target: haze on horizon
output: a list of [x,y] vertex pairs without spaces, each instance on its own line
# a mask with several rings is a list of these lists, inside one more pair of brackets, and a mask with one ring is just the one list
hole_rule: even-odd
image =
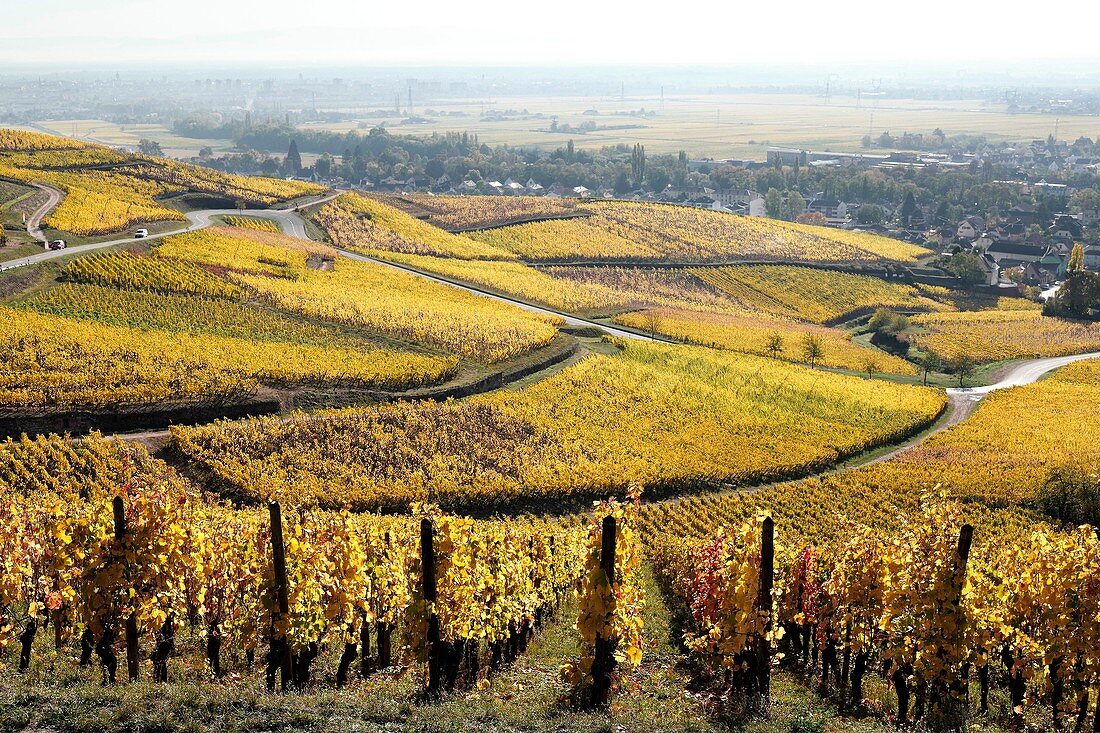
[[[411,5],[344,0],[312,4],[282,0],[200,0],[159,8],[138,0],[41,0],[8,8],[4,18],[0,62],[10,69],[64,65],[140,64],[148,67],[232,65],[431,65],[536,67],[626,64],[702,64],[809,65],[888,61],[939,65],[954,61],[967,62],[1081,60],[1098,55],[1080,31],[1100,24],[1100,4],[1055,2],[1025,16],[979,3],[930,0],[905,12],[903,23],[873,0],[848,0],[839,4],[795,0],[776,6],[698,0],[691,4],[629,3],[578,5],[535,3],[446,2],[425,0]],[[1065,40],[1077,36],[1080,45]]]

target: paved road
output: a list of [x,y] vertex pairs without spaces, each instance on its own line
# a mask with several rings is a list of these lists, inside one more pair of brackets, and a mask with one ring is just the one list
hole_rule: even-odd
[[1001,380],[993,384],[979,387],[959,388],[951,388],[947,390],[949,395],[976,397],[980,398],[989,393],[994,391],[1033,383],[1048,372],[1078,361],[1092,359],[1100,357],[1100,351],[1057,357],[1033,359],[1021,362],[1010,369]]
[[635,340],[654,341],[668,341],[643,334],[637,333],[551,309],[534,305],[509,297],[489,292],[474,286],[459,283],[403,265],[344,250],[337,250],[340,255],[353,260],[368,262],[412,274],[434,282],[456,288],[471,293],[513,305],[528,311],[563,319],[567,325],[581,327],[593,327],[614,336]]
[[[150,235],[147,239],[152,240],[204,228],[213,225],[212,217],[222,215],[243,215],[275,221],[286,234],[303,239],[307,239],[305,221],[296,213],[301,206],[284,209],[211,209],[184,213],[188,226],[167,232]],[[68,255],[85,253],[125,243],[134,242],[134,237],[130,236],[82,245],[71,246],[63,250],[47,250],[37,254],[0,263],[0,272],[24,266],[35,264]],[[340,194],[334,193],[322,198],[310,201],[302,206],[327,202]],[[30,233],[30,221],[27,229]],[[42,239],[41,235],[33,235]]]
[[966,388],[950,388],[946,390],[950,403],[949,413],[935,427],[909,442],[886,454],[879,456],[863,465],[889,460],[909,450],[935,434],[960,423],[967,419],[985,396],[995,391],[1034,383],[1047,373],[1077,361],[1100,358],[1100,351],[1060,357],[1034,359],[1021,362],[1011,368],[1000,381],[986,386]]
[[1086,353],[1066,356],[1034,359],[1021,362],[1010,369],[1001,380],[996,383],[979,387],[951,388],[946,390],[953,407],[951,424],[956,424],[966,418],[986,395],[995,391],[1034,383],[1044,375],[1054,370],[1075,362],[1089,359],[1100,358],[1100,352]]
[[47,194],[47,200],[28,217],[26,224],[26,230],[30,236],[41,242],[45,242],[46,238],[39,227],[44,216],[59,204],[64,196],[63,192],[55,188],[41,184],[33,183],[31,185]]

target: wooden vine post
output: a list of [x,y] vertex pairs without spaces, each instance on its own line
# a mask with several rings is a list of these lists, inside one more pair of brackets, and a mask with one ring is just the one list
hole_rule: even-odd
[[424,517],[421,522],[420,542],[421,546],[422,591],[425,603],[430,608],[427,623],[426,646],[425,650],[428,664],[428,676],[427,695],[431,698],[438,698],[443,684],[442,644],[440,642],[440,622],[434,606],[437,600],[436,573],[436,561],[434,549],[434,530],[430,519]]
[[269,505],[274,578],[274,592],[276,603],[276,613],[273,618],[271,657],[268,666],[268,689],[274,689],[273,669],[277,665],[280,669],[281,689],[285,692],[293,679],[293,661],[289,642],[284,631],[279,630],[278,625],[288,623],[289,615],[288,584],[286,567],[285,548],[282,529],[281,507],[277,501],[272,501]]
[[[973,539],[974,526],[965,523],[960,530],[957,547],[955,574],[952,581],[953,585],[952,612],[956,618],[955,629],[955,638],[950,641],[957,646],[963,645],[961,620],[963,612],[962,605],[962,592],[966,577],[967,566]],[[954,702],[958,705],[962,705],[968,682],[964,673],[956,685],[951,685],[954,689]],[[951,704],[951,696],[947,696],[944,704]]]
[[[597,632],[595,643],[594,657],[591,672],[593,679],[591,704],[604,707],[609,701],[615,665],[614,655],[618,640],[614,638],[605,638]],[[615,568],[616,562],[617,524],[614,516],[608,516],[603,519],[602,528],[600,564],[608,583],[609,591],[613,597],[616,582]]]
[[[140,658],[139,649],[139,638],[136,612],[132,612],[125,621],[125,641],[127,672],[129,681],[136,681],[139,675]],[[113,501],[114,532],[116,541],[123,552],[126,532],[125,505],[121,496],[116,496]]]
[[773,607],[774,565],[774,520],[770,517],[765,517],[762,524],[760,572],[760,578],[758,594],[758,603],[759,611],[764,621],[762,633],[757,641],[758,646],[757,655],[758,662],[757,679],[758,688],[766,703],[770,701],[770,687],[772,658],[771,647]]
[[[392,663],[392,626],[381,620],[377,620],[375,625],[376,633],[376,642],[378,657],[378,669],[388,669]],[[391,546],[391,540],[390,531],[384,533],[384,542],[383,546],[386,553],[387,562],[389,562],[389,554]],[[363,671],[364,676],[370,673],[364,666]],[[368,649],[365,645],[364,650]]]

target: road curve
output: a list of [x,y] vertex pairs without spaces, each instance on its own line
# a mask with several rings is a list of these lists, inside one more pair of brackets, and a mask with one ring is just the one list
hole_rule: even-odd
[[979,387],[965,388],[951,388],[947,390],[949,395],[972,396],[983,396],[994,391],[1033,383],[1048,372],[1078,361],[1092,359],[1100,357],[1100,352],[1089,352],[1080,354],[1055,357],[1039,358],[1025,361],[1012,367],[1001,380],[993,384]]
[[1021,362],[1012,367],[1001,380],[993,384],[969,388],[948,388],[946,392],[950,402],[949,412],[935,424],[936,425],[919,436],[887,453],[859,465],[865,465],[890,460],[922,443],[934,434],[941,432],[966,420],[984,397],[995,391],[1032,384],[1049,372],[1078,361],[1100,358],[1100,351],[1073,355],[1033,359]]
[[[341,194],[335,193],[319,199],[307,202],[299,206],[282,209],[211,209],[186,212],[187,226],[171,231],[149,235],[145,240],[154,240],[200,229],[213,225],[212,217],[242,215],[275,221],[284,233],[297,238],[308,239],[304,221],[297,213],[300,208],[327,202]],[[36,264],[68,255],[80,254],[135,241],[132,235],[130,236],[82,245],[72,246],[62,250],[47,250],[37,254],[0,263],[0,272],[20,267]],[[51,205],[35,212],[42,215],[60,201],[60,195]],[[46,190],[54,190],[47,187],[38,186]],[[42,239],[41,232],[37,235],[31,234]],[[30,221],[28,221],[28,232],[30,232]]]
[[47,199],[45,203],[37,209],[27,218],[26,225],[26,230],[30,236],[41,242],[47,241],[45,237],[40,228],[41,223],[46,214],[58,205],[64,196],[63,192],[55,188],[41,184],[33,183],[31,185],[47,194]]

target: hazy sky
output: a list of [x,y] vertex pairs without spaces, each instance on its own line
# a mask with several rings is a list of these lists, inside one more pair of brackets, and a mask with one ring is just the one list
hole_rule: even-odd
[[439,64],[531,66],[624,63],[818,63],[834,61],[1064,58],[1098,56],[1089,37],[1100,24],[1100,2],[1059,0],[1028,6],[964,0],[926,0],[917,4],[875,0],[751,2],[735,0],[562,2],[558,0],[415,0],[408,2],[365,0],[173,0],[7,0],[0,23],[0,64],[143,62],[151,64],[290,63]]

